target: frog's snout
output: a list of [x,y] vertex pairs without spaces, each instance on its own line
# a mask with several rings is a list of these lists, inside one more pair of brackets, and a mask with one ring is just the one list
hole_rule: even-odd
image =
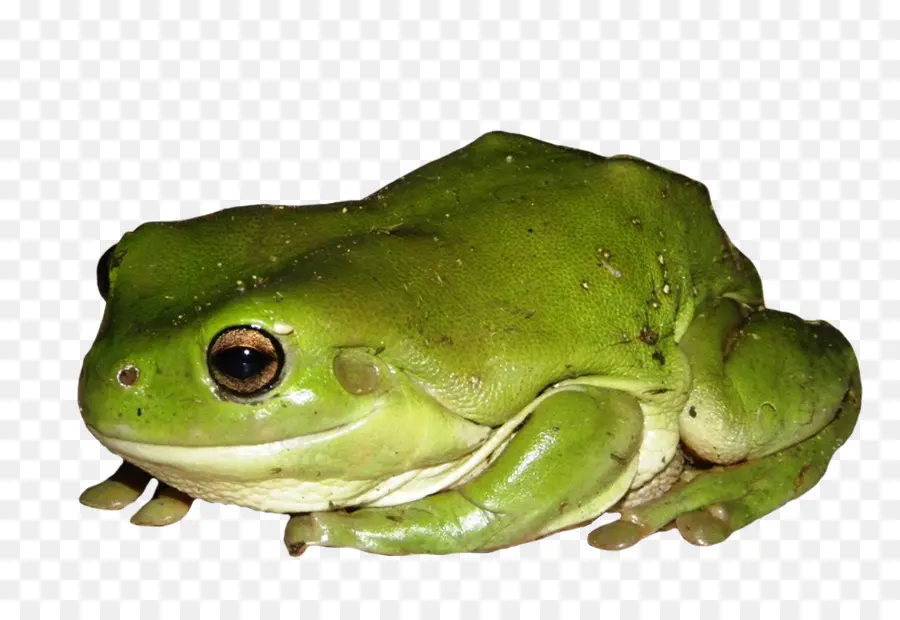
[[78,405],[82,418],[88,426],[104,435],[132,438],[137,423],[146,428],[148,421],[145,414],[153,404],[155,376],[159,371],[146,359],[124,359],[117,355],[110,355],[105,346],[94,346],[86,357],[81,370],[78,387]]

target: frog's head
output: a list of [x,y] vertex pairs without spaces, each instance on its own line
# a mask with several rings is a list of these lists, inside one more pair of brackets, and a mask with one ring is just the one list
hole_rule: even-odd
[[97,339],[84,361],[79,386],[79,405],[88,428],[110,449],[191,495],[272,510],[303,510],[356,503],[360,496],[400,475],[459,459],[485,440],[489,430],[445,410],[402,371],[381,359],[378,342],[364,342],[335,295],[315,297],[316,272],[305,270],[297,252],[283,251],[291,243],[290,228],[270,206],[233,210],[230,214],[175,223],[150,223],[129,234],[102,256],[98,266],[98,284],[107,306]]

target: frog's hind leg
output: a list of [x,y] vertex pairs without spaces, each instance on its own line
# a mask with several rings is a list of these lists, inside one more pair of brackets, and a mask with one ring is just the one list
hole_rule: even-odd
[[765,309],[748,314],[737,303],[726,299],[703,306],[680,344],[692,362],[694,381],[690,398],[680,419],[685,450],[696,461],[706,463],[707,468],[687,468],[678,483],[661,496],[639,505],[622,508],[621,519],[595,530],[589,537],[590,544],[605,549],[622,549],[673,523],[688,542],[700,545],[714,544],[812,488],[824,474],[831,457],[852,433],[860,410],[861,388],[858,366],[851,347],[837,330],[822,322],[805,322],[790,314]]

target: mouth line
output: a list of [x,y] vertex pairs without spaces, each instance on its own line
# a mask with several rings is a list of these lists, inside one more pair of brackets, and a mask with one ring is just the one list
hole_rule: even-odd
[[259,444],[198,446],[170,445],[129,440],[111,437],[102,433],[90,425],[86,425],[91,434],[107,448],[123,457],[130,457],[145,461],[174,465],[181,463],[198,466],[208,463],[220,463],[227,459],[235,459],[244,462],[274,458],[286,451],[294,450],[332,440],[346,433],[351,432],[366,421],[367,415],[360,419],[319,432]]

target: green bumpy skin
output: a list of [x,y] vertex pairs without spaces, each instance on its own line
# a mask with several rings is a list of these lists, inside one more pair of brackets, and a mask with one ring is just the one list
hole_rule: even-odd
[[131,520],[141,525],[165,525],[182,519],[195,498],[290,514],[284,540],[293,555],[313,545],[350,547],[381,554],[487,551],[522,543],[589,522],[611,509],[622,516],[589,534],[590,545],[619,550],[672,525],[692,544],[714,544],[813,487],[856,424],[862,396],[857,362],[851,346],[834,327],[765,308],[756,268],[730,242],[715,217],[704,185],[632,156],[605,157],[497,131],[416,170],[363,200],[313,206],[250,205],[180,222],[148,223],[123,237],[100,261],[97,277],[107,305],[97,339],[83,362],[78,402],[89,431],[125,462],[109,479],[86,490],[80,501],[95,508],[119,509],[137,500],[153,477],[160,481],[154,496]]

